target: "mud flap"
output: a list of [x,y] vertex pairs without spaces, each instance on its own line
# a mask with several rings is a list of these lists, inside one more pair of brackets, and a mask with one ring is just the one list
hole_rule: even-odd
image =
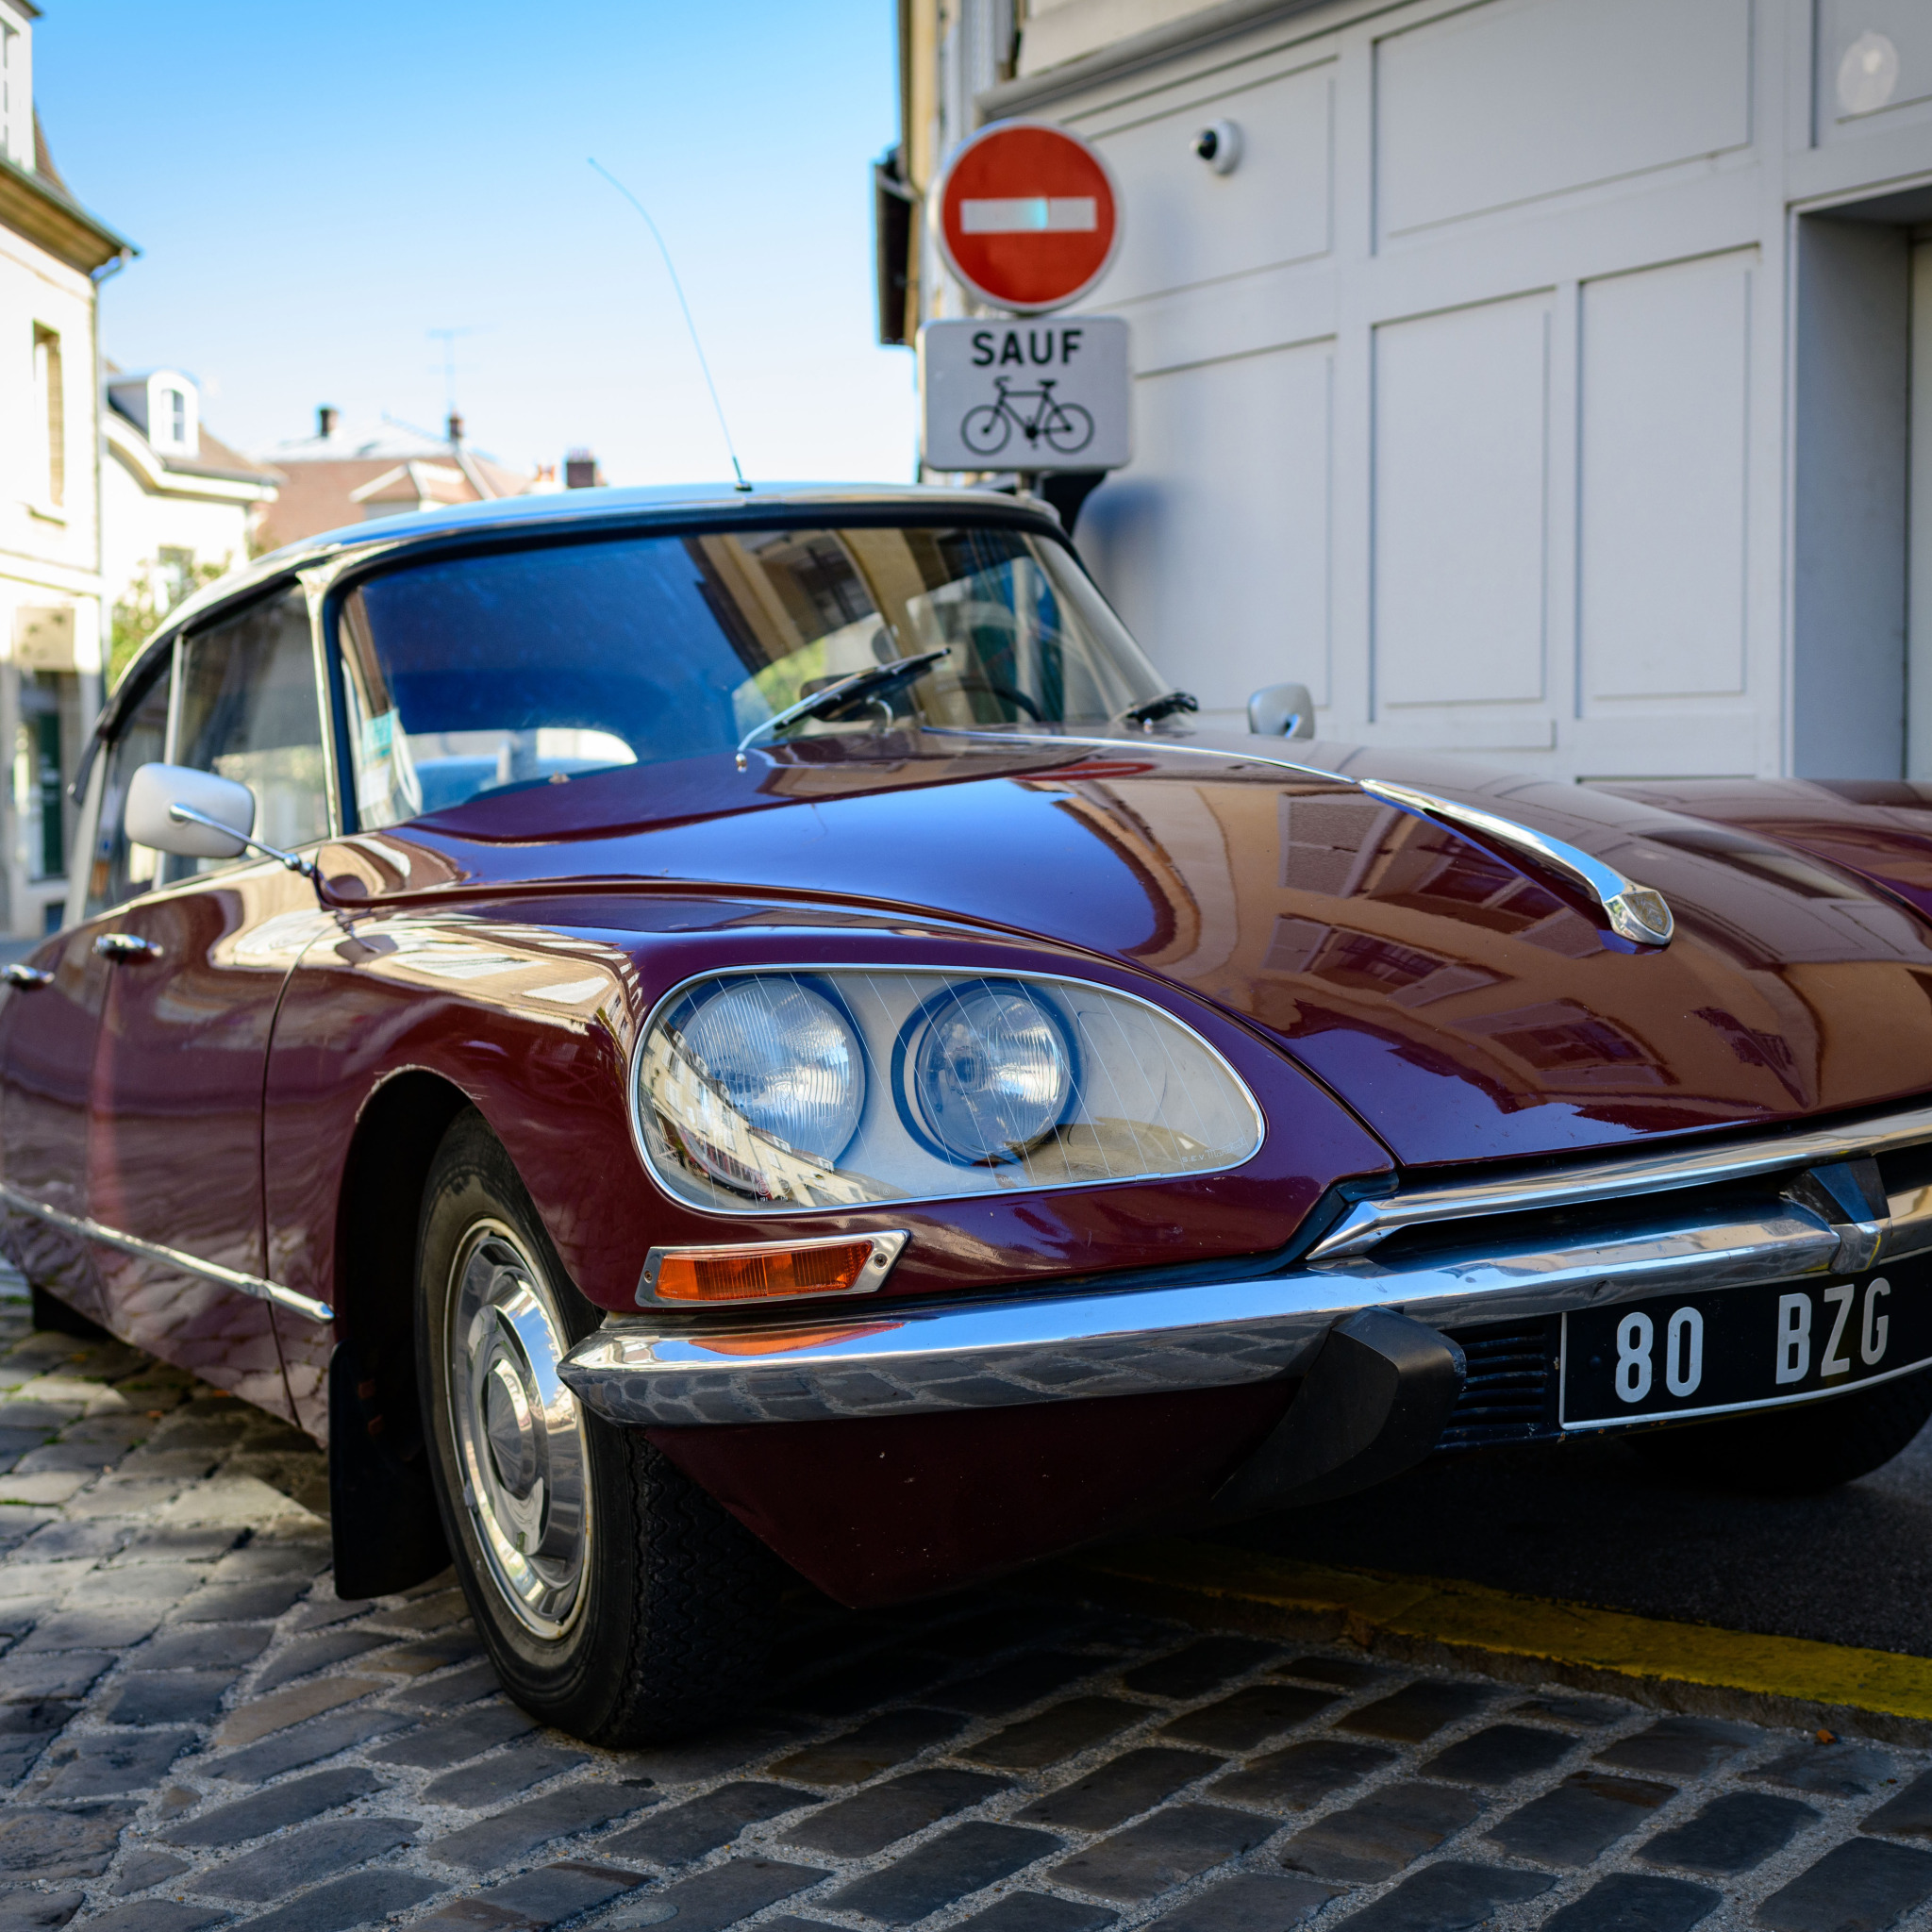
[[335,1348],[329,1365],[329,1480],[335,1589],[339,1599],[358,1600],[394,1593],[428,1580],[450,1564],[424,1442],[409,1404],[409,1427],[390,1429],[375,1379],[364,1375],[357,1342],[345,1340]]

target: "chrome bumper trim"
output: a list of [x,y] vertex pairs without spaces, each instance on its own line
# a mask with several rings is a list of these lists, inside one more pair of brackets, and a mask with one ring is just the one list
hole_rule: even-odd
[[[1670,1154],[1610,1158],[1550,1174],[1441,1187],[1419,1187],[1384,1198],[1361,1201],[1310,1250],[1309,1260],[1319,1262],[1362,1255],[1400,1229],[1455,1220],[1577,1205],[1640,1193],[1652,1194],[1766,1174],[1854,1160],[1932,1140],[1932,1107],[1921,1106],[1852,1125],[1696,1147]],[[1893,1197],[1890,1211],[1894,1225],[1902,1215],[1924,1218],[1932,1208],[1932,1188]]]
[[[1638,1298],[1830,1274],[1839,1272],[1843,1232],[1795,1203],[1756,1218],[1721,1223],[1689,1217],[1569,1247],[1476,1251],[1389,1269],[1365,1259],[1248,1280],[962,1305],[882,1306],[810,1330],[748,1321],[732,1327],[675,1328],[633,1317],[613,1317],[564,1357],[561,1376],[596,1412],[620,1424],[702,1425],[917,1414],[1232,1386],[1291,1374],[1335,1323],[1364,1307],[1391,1308],[1437,1327],[1511,1322]],[[1932,1213],[1924,1214],[1877,1244],[1884,1259],[1932,1249]]]
[[118,1232],[90,1219],[67,1213],[0,1182],[0,1204],[46,1223],[78,1238],[188,1273],[255,1299],[265,1300],[320,1324],[334,1323],[335,1311],[327,1304],[274,1282],[200,1259],[176,1249]]

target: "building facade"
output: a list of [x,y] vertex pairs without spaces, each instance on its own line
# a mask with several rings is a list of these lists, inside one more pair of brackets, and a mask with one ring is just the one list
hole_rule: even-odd
[[38,9],[27,0],[0,0],[0,742],[8,756],[8,782],[0,790],[0,936],[28,937],[58,926],[66,900],[71,808],[64,793],[100,700],[105,626],[101,544],[99,376],[96,285],[132,254],[130,245],[76,204],[53,164],[32,109],[32,35]]
[[1088,309],[1128,317],[1134,337],[1135,454],[1082,511],[1081,549],[1164,672],[1219,723],[1238,723],[1250,690],[1290,678],[1313,688],[1324,738],[1474,752],[1492,762],[1578,777],[1733,774],[1932,779],[1932,7],[1920,0],[902,0],[902,184],[916,216],[897,281],[906,325],[971,309],[941,267],[917,209],[950,145],[991,119],[1047,118],[1094,140],[1121,183],[1125,235]]
[[276,492],[273,476],[215,438],[201,422],[199,385],[184,372],[169,369],[131,372],[108,370],[105,390],[102,495],[102,573],[109,614],[109,677],[117,674],[170,608],[201,585],[242,565],[258,549],[258,524]]
[[278,487],[275,500],[261,515],[260,548],[272,549],[362,521],[462,503],[492,500],[557,488],[554,469],[521,474],[469,447],[464,439],[461,416],[450,413],[441,439],[390,420],[360,428],[345,426],[334,407],[318,408],[314,434],[275,444],[259,458]]

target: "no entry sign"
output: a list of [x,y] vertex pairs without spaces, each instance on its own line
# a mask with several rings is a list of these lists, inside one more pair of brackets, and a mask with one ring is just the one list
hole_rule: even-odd
[[991,304],[1016,312],[1032,313],[1063,307],[1087,293],[1105,273],[1120,239],[1120,203],[1110,173],[1098,152],[1083,140],[1045,122],[1006,122],[985,128],[956,151],[935,190],[935,224],[948,265],[971,291]]

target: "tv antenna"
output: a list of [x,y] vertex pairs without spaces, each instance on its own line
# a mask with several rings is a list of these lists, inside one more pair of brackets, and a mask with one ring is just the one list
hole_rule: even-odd
[[425,332],[428,338],[442,344],[446,419],[454,415],[456,411],[455,378],[456,371],[455,347],[458,339],[478,332],[473,326],[432,328]]
[[666,242],[646,208],[619,179],[593,158],[588,158],[590,165],[616,189],[644,220],[661,255],[685,320],[736,478],[735,488],[740,491],[750,492],[753,487],[746,482],[689,304]]

